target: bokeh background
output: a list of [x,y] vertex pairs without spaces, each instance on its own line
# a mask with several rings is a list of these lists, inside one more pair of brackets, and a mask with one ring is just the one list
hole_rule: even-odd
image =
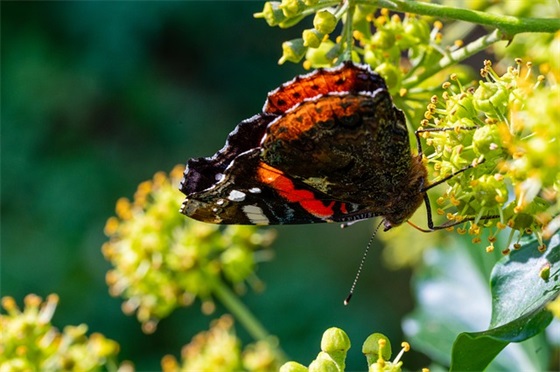
[[[191,157],[209,156],[223,146],[226,136],[238,122],[260,111],[268,92],[304,70],[297,64],[277,65],[282,41],[300,36],[301,29],[310,27],[311,18],[298,27],[286,30],[269,28],[263,20],[253,19],[252,14],[262,9],[262,2],[1,2],[1,164],[2,168],[1,209],[1,296],[12,295],[20,304],[25,294],[58,294],[61,300],[53,321],[61,330],[65,325],[87,323],[91,332],[100,332],[121,344],[120,360],[131,360],[138,370],[157,370],[164,354],[179,355],[181,347],[225,310],[219,307],[211,316],[201,315],[199,303],[178,311],[161,321],[155,334],[144,336],[136,319],[122,314],[121,299],[109,297],[104,277],[109,267],[99,249],[106,240],[103,229],[106,219],[114,214],[115,201],[122,196],[131,197],[137,185],[159,171],[167,171]],[[277,227],[276,259],[260,265],[258,274],[268,285],[263,293],[249,293],[242,298],[272,334],[276,334],[291,359],[307,364],[318,354],[322,331],[334,325],[343,328],[354,342],[347,364],[349,370],[366,368],[360,344],[371,332],[383,332],[398,344],[403,339],[400,321],[413,307],[408,270],[392,271],[381,265],[379,240],[374,245],[350,307],[342,306],[373,227],[373,222],[362,222],[342,231],[337,225]],[[416,370],[428,364],[428,359],[414,351],[405,355],[407,368]],[[252,341],[239,325],[237,331],[246,342]]]

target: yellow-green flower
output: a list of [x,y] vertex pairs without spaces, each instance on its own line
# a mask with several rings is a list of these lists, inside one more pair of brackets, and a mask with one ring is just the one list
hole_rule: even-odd
[[86,336],[88,327],[84,324],[76,326],[66,326],[62,333],[52,325],[51,321],[58,303],[58,296],[53,294],[48,296],[44,303],[40,297],[33,295],[29,295],[24,298],[24,310],[19,309],[14,299],[10,297],[2,297],[2,306],[8,314],[0,314],[0,371],[62,371],[66,370],[81,371],[88,371],[117,370],[116,357],[119,351],[119,344],[97,333]]
[[210,330],[197,334],[190,343],[184,346],[181,352],[181,362],[171,355],[165,356],[162,360],[162,371],[167,372],[190,371],[238,371],[242,370],[251,371],[270,371],[278,369],[278,364],[273,352],[270,348],[270,344],[263,341],[248,345],[242,352],[241,342],[236,335],[232,317],[226,315],[212,322]]
[[[398,372],[402,371],[403,361],[400,360],[404,353],[410,351],[410,345],[406,342],[402,342],[400,351],[393,361],[390,361],[392,350],[390,340],[384,335],[380,333],[374,333],[369,336],[363,344],[362,350],[368,362],[369,372]],[[424,368],[422,372],[428,372],[428,368]]]
[[243,291],[245,282],[257,287],[261,285],[254,272],[257,261],[256,251],[271,244],[275,233],[271,230],[261,230],[252,226],[231,226],[224,228],[191,220],[177,212],[183,195],[177,190],[184,166],[177,166],[168,176],[161,172],[156,174],[151,181],[141,182],[132,202],[124,198],[118,201],[116,207],[117,216],[109,218],[104,231],[110,239],[103,247],[103,255],[115,267],[106,274],[111,295],[124,297],[123,311],[130,314],[135,312],[146,333],[154,331],[158,320],[166,316],[177,307],[191,305],[196,298],[202,299],[202,310],[209,314],[214,308],[212,297],[214,290],[224,278],[237,288]]
[[[443,102],[434,96],[425,114],[424,127],[443,128],[455,128],[451,130],[423,133],[427,143],[434,151],[427,157],[433,166],[436,179],[445,177],[468,166],[473,168],[450,179],[447,191],[438,200],[438,213],[446,216],[453,221],[467,220],[458,230],[474,235],[473,242],[481,242],[480,234],[485,230],[489,231],[488,250],[492,250],[496,234],[507,226],[518,232],[520,236],[526,233],[534,233],[540,239],[542,248],[543,232],[550,221],[559,213],[560,163],[558,156],[560,152],[560,111],[558,105],[558,89],[551,75],[551,83],[546,83],[543,76],[533,77],[531,62],[524,66],[519,59],[517,67],[510,67],[501,76],[494,70],[490,62],[486,61],[481,73],[485,80],[476,87],[464,89],[453,75],[450,80],[457,82],[457,87],[450,83],[444,83]],[[512,232],[508,246],[514,239]],[[486,220],[487,216],[496,216]]]
[[[280,372],[321,372],[326,371],[341,372],[345,371],[345,361],[347,353],[351,347],[351,343],[347,334],[342,330],[333,326],[324,332],[321,343],[321,350],[315,359],[310,363],[308,367],[294,361],[287,362],[280,368]],[[366,357],[369,372],[376,372],[380,371],[391,372],[400,372],[403,363],[400,359],[404,353],[410,350],[410,346],[406,341],[401,344],[402,348],[396,358],[391,362],[391,345],[389,339],[385,336],[379,333],[374,333],[367,338],[362,347],[362,351]],[[428,369],[423,369],[423,372],[428,372]]]
[[292,361],[285,363],[280,369],[281,372],[299,372],[308,371],[312,372],[327,371],[345,371],[345,361],[347,353],[351,346],[350,340],[348,336],[343,330],[336,327],[333,327],[326,330],[323,334],[321,342],[321,350],[317,356],[317,358],[310,363],[309,367],[306,367],[296,362]]

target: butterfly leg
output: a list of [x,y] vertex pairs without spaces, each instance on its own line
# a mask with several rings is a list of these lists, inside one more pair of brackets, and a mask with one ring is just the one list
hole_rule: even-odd
[[[422,189],[424,196],[424,203],[426,207],[428,229],[423,229],[409,221],[408,222],[410,225],[423,232],[430,232],[449,228],[468,221],[473,221],[477,218],[473,217],[466,218],[459,221],[450,221],[441,225],[434,225],[430,201],[426,191],[432,188],[443,183],[457,175],[477,165],[470,164],[458,170],[443,178],[435,182],[430,184]],[[479,127],[473,126],[471,127],[460,127],[432,128],[422,129],[415,131],[418,149],[418,155],[421,156],[423,152],[420,138],[420,134],[426,132],[439,132],[459,129],[466,130],[474,130]],[[479,219],[486,220],[498,218],[500,217],[496,215],[484,216]],[[482,159],[478,164],[484,163],[484,159]]]

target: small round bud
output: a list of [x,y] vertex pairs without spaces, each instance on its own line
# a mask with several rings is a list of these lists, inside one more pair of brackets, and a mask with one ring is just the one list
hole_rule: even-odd
[[490,159],[501,155],[504,153],[504,149],[501,146],[501,139],[499,127],[496,125],[487,125],[476,129],[476,130],[473,136],[473,149],[476,155],[484,155],[486,159]]
[[309,366],[309,372],[338,372],[345,369],[343,368],[341,369],[337,363],[325,352],[320,352],[317,357]]
[[279,59],[278,63],[282,64],[287,61],[298,63],[304,56],[308,48],[304,44],[303,39],[292,39],[294,40],[287,41],[282,44],[283,56]]
[[308,368],[301,364],[293,361],[291,361],[284,364],[280,367],[279,372],[307,372]]
[[283,12],[286,17],[292,17],[296,16],[302,11],[305,9],[305,5],[303,1],[301,0],[282,0],[282,2],[279,6],[279,7]]
[[506,87],[502,84],[496,83],[481,82],[480,85],[473,94],[473,103],[476,110],[484,112],[487,115],[492,117],[499,113],[502,113],[503,109],[507,106],[508,102],[509,93]]
[[280,7],[280,3],[275,1],[265,2],[262,12],[253,14],[255,18],[262,18],[266,21],[269,26],[277,26],[287,18],[284,13]]
[[349,350],[351,346],[350,340],[347,334],[341,329],[333,327],[326,330],[323,335],[321,342],[321,350],[327,353],[338,352],[345,352]]
[[394,33],[388,30],[384,29],[380,29],[372,36],[371,40],[372,44],[379,48],[383,50],[391,48],[395,43],[396,39]]
[[326,10],[322,10],[324,11],[317,12],[314,18],[313,23],[314,28],[318,31],[323,34],[329,34],[333,32],[337,25],[338,21],[334,15],[330,12]]
[[320,32],[316,29],[307,29],[302,32],[303,44],[306,47],[314,48],[318,48],[321,44],[324,38],[325,34],[324,34]]
[[317,48],[308,48],[306,55],[306,60],[304,63],[304,67],[309,68],[314,67],[312,68],[325,67],[330,66],[333,60],[329,54],[332,49],[337,48],[337,44],[327,39],[321,43],[321,45]]
[[497,206],[501,204],[507,200],[508,196],[508,192],[507,188],[506,183],[497,180],[491,175],[482,175],[478,180],[479,182],[473,187],[473,191],[475,199],[480,202],[482,206],[488,207],[492,207]]
[[378,73],[383,77],[390,91],[391,92],[395,92],[399,90],[402,79],[402,73],[397,66],[389,63],[383,63],[374,69]]

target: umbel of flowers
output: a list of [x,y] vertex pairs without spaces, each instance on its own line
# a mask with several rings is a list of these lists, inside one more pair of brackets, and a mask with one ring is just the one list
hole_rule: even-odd
[[200,223],[186,218],[177,211],[177,201],[182,198],[177,188],[184,166],[177,166],[168,176],[162,172],[157,173],[152,180],[144,182],[139,185],[133,201],[123,198],[117,202],[116,211],[117,216],[108,219],[104,232],[111,238],[103,247],[103,254],[112,264],[114,268],[108,272],[106,279],[112,295],[124,297],[123,311],[130,314],[135,312],[145,332],[153,332],[159,319],[165,317],[177,307],[190,305],[198,298],[202,300],[202,309],[206,314],[214,310],[213,296],[223,287],[224,279],[242,292],[246,282],[257,288],[263,286],[254,273],[256,263],[264,257],[263,247],[269,246],[274,239],[274,231],[258,229],[252,226],[230,226],[222,229],[217,225]]
[[[510,246],[516,231],[519,239],[523,234],[535,234],[541,243],[540,249],[544,250],[543,238],[549,238],[550,230],[546,227],[560,211],[558,196],[560,188],[560,143],[556,140],[560,135],[560,115],[555,88],[543,86],[544,76],[533,76],[531,62],[524,65],[518,58],[516,67],[511,67],[502,75],[496,74],[490,62],[486,61],[481,72],[483,79],[476,87],[464,88],[454,74],[450,81],[443,84],[445,91],[441,98],[433,96],[421,125],[426,128],[454,128],[454,130],[427,132],[423,133],[432,151],[427,157],[434,169],[436,177],[444,177],[468,166],[474,166],[469,171],[448,180],[450,186],[437,201],[439,206],[438,213],[454,221],[459,221],[467,216],[475,216],[475,219],[458,228],[458,232],[472,234],[474,243],[481,242],[481,232],[488,230],[488,250],[492,250],[498,232],[507,226],[512,229],[506,247]],[[484,219],[484,216],[495,216],[495,219]],[[516,240],[512,247],[519,247]]]
[[[118,365],[116,360],[119,349],[119,345],[114,341],[106,338],[98,333],[93,333],[89,337],[86,335],[88,328],[84,323],[77,326],[66,326],[61,332],[51,324],[51,320],[55,312],[59,300],[57,295],[52,294],[44,301],[37,295],[27,295],[24,300],[24,308],[20,310],[13,297],[2,297],[1,304],[7,314],[0,314],[0,371],[88,371],[117,370]],[[121,371],[133,370],[131,366],[121,365]]]

